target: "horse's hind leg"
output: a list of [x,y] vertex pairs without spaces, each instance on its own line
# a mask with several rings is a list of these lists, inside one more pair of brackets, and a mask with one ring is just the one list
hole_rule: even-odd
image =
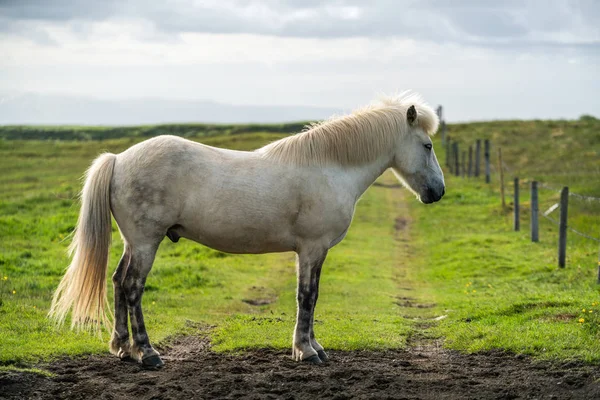
[[131,258],[131,252],[127,244],[123,254],[116,270],[112,277],[114,290],[115,323],[110,344],[110,349],[112,353],[118,356],[122,359],[126,359],[130,358],[130,346],[128,326],[128,317],[127,300],[122,285],[123,279],[129,265]]
[[[327,254],[327,249],[317,246],[309,248],[305,248],[299,251],[298,255],[297,276],[298,274],[297,299],[297,317],[293,340],[293,350],[292,355],[295,360],[300,360],[318,364],[326,360],[321,360],[319,353],[325,354],[322,347],[316,342],[312,328],[315,307],[318,295],[318,284],[322,266]],[[318,348],[313,347],[314,343]]]
[[131,251],[131,260],[124,277],[123,282],[123,288],[125,295],[130,318],[133,341],[131,352],[132,357],[140,360],[144,366],[154,368],[160,368],[163,364],[158,352],[151,346],[144,322],[141,302],[146,278],[152,266],[158,246],[159,242],[141,246],[135,246]]

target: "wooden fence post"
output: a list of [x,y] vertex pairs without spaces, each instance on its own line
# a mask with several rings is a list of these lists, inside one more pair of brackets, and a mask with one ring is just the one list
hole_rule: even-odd
[[519,198],[519,178],[515,176],[514,181],[514,230],[519,232],[520,228],[520,219]]
[[453,144],[454,162],[454,174],[457,176],[459,176],[460,171],[459,170],[459,147],[458,142],[454,142]]
[[461,156],[461,176],[464,178],[466,174],[466,152],[464,151],[462,151]]
[[468,163],[468,177],[470,177],[472,176],[472,172],[473,154],[473,145],[469,146]]
[[531,242],[539,242],[539,235],[538,210],[539,212],[538,200],[537,181],[532,181],[531,184]]
[[569,192],[568,187],[564,187],[561,191],[560,204],[559,237],[558,258],[558,267],[564,268],[566,264],[566,253],[567,231],[568,200]]
[[485,165],[486,183],[490,183],[490,144],[488,139],[486,139],[484,143],[485,151],[484,155],[485,157]]
[[446,141],[446,124],[445,120],[441,120],[441,137],[442,143],[443,145]]
[[450,160],[451,152],[451,138],[449,137],[447,137],[446,146],[445,145],[446,159],[446,165],[450,170],[451,172],[451,164]]
[[501,194],[502,210],[504,211],[506,208],[505,198],[504,181],[504,175],[502,165],[502,155],[501,148],[499,148],[498,151],[498,160],[500,175],[500,186]]
[[481,140],[477,138],[476,142],[475,157],[475,177],[479,177],[480,173],[480,160],[481,144]]

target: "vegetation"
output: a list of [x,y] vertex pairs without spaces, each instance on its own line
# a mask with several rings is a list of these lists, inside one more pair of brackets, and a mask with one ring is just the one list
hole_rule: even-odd
[[[74,333],[65,328],[56,330],[46,318],[51,296],[68,262],[65,251],[78,214],[77,194],[80,176],[95,156],[102,151],[121,152],[136,140],[128,138],[108,141],[66,142],[8,141],[0,142],[0,163],[2,191],[0,202],[0,330],[4,333],[0,345],[0,362],[9,363],[28,361],[47,356],[107,351],[107,335],[102,339],[86,333]],[[295,282],[294,259],[292,254],[248,255],[233,255],[217,252],[184,239],[176,244],[164,240],[153,269],[148,278],[144,300],[147,327],[152,340],[159,341],[181,332],[189,332],[196,321],[215,326],[216,349],[238,349],[252,345],[291,348],[291,339],[295,318]],[[351,349],[396,347],[403,345],[410,322],[402,319],[395,304],[395,261],[401,257],[394,243],[393,224],[389,217],[393,212],[394,196],[384,188],[375,188],[364,197],[356,215],[354,228],[343,243],[330,252],[323,279],[317,317],[317,330],[328,347]],[[209,144],[239,149],[255,148],[282,135],[258,133],[238,136],[221,136],[204,140]],[[115,225],[108,282],[122,249],[122,245]],[[259,300],[274,303],[261,306],[248,305],[245,301]]]
[[529,180],[534,179],[556,186],[568,185],[572,192],[600,197],[600,140],[600,119],[583,117],[576,121],[498,121],[451,125],[448,134],[452,140],[458,141],[461,151],[467,151],[469,146],[475,144],[476,139],[489,139],[491,143],[491,163],[494,188],[498,188],[498,166],[497,149],[502,147],[506,178],[511,181],[514,176]]
[[[557,188],[568,185],[573,192],[600,198],[600,120],[582,119],[578,121],[537,121],[477,123],[450,126],[449,135],[459,140],[463,150],[477,139],[490,139],[494,165],[491,184],[485,184],[483,178],[457,178],[447,173],[447,196],[435,207],[413,206],[418,222],[414,228],[415,245],[425,257],[415,261],[420,262],[419,275],[427,298],[436,299],[439,313],[449,316],[430,332],[445,338],[445,344],[452,348],[469,351],[504,349],[545,358],[574,358],[600,362],[600,286],[596,283],[599,243],[568,232],[567,268],[557,268],[557,252],[558,230],[553,222],[540,218],[540,243],[531,243],[529,233],[530,205],[528,184],[533,178]],[[600,202],[571,197],[569,203],[569,226],[600,239]],[[521,231],[513,232],[512,176],[521,176]],[[501,146],[506,166],[507,194],[507,209],[501,207],[496,150]],[[559,194],[553,190],[540,190],[540,211],[558,202]]]
[[293,133],[301,131],[307,122],[296,122],[298,123],[233,125],[223,124],[171,124],[140,126],[109,127],[103,126],[28,126],[16,125],[0,126],[0,139],[14,140],[106,140],[124,138],[133,138],[142,139],[164,134],[168,134],[190,138],[198,138],[222,135],[236,135],[244,133],[256,133],[260,132],[277,133]]
[[[530,243],[527,232],[528,210],[527,183],[532,177],[556,187],[568,184],[573,192],[600,197],[600,120],[584,118],[577,121],[514,121],[450,125],[449,136],[459,140],[463,150],[477,138],[491,138],[493,158],[501,145],[508,170],[507,181],[517,174],[525,181],[522,190],[522,232],[512,232],[511,202],[506,210],[501,209],[496,171],[491,184],[447,175],[447,195],[436,205],[420,205],[405,191],[392,186],[394,177],[387,175],[361,199],[348,237],[330,252],[323,274],[315,330],[325,348],[350,349],[402,347],[424,333],[429,337],[443,339],[446,346],[465,351],[503,349],[545,358],[572,358],[600,362],[600,293],[596,284],[597,243],[569,233],[567,269],[556,268],[557,227],[542,218],[539,244]],[[189,127],[132,127],[120,136],[110,128],[93,128],[105,133],[77,136],[80,129],[69,127],[61,140],[39,140],[58,136],[44,136],[38,128],[22,128],[21,135],[2,133],[15,127],[0,127],[0,137],[7,139],[29,137],[37,140],[0,140],[0,332],[0,364],[12,366],[58,355],[106,352],[106,339],[53,327],[46,318],[50,298],[68,262],[65,251],[77,217],[79,178],[95,156],[103,151],[118,152],[157,132],[192,136],[208,144],[239,149],[252,149],[284,136],[272,128],[237,134],[247,128],[231,127],[225,133],[200,128],[192,133]],[[173,335],[194,332],[198,323],[210,325],[216,350],[238,350],[250,347],[290,348],[294,317],[294,260],[292,254],[250,255],[229,255],[183,240],[178,243],[163,242],[148,280],[144,302],[149,333],[154,341],[163,341]],[[600,237],[599,204],[572,200],[569,210],[569,225]],[[115,226],[109,276],[123,249]],[[558,192],[540,192],[542,209],[557,201]],[[443,163],[444,153],[438,136],[435,146]]]
[[[455,349],[470,351],[501,349],[548,358],[573,358],[596,362],[600,361],[600,301],[599,288],[596,282],[597,271],[598,243],[568,233],[567,268],[557,268],[557,227],[545,219],[541,220],[540,243],[530,242],[527,223],[528,215],[523,216],[523,229],[517,233],[512,230],[512,216],[501,210],[498,191],[483,183],[450,178],[446,198],[436,207],[414,206],[418,222],[414,228],[415,246],[424,257],[415,260],[419,281],[424,297],[436,303],[438,314],[448,317],[429,331],[431,335],[444,338],[445,345]],[[583,225],[593,232],[600,232],[600,223],[596,213],[595,221],[589,218]],[[582,221],[574,215],[572,220]]]

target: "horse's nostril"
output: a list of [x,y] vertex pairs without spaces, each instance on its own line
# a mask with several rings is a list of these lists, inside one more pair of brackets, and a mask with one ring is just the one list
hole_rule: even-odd
[[441,196],[444,196],[445,192],[445,187],[444,189],[443,187]]
[[428,188],[427,190],[427,194],[428,198],[433,199],[435,199],[437,197],[434,189],[432,188]]

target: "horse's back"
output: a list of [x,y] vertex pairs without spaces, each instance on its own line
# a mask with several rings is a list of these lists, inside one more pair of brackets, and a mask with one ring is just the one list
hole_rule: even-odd
[[258,153],[235,151],[210,147],[174,136],[160,136],[133,146],[117,156],[111,188],[111,202],[114,216],[125,236],[136,236],[143,230],[143,235],[163,236],[170,227],[177,226],[179,235],[225,251],[236,252],[258,252],[291,250],[293,246],[285,231],[290,229],[297,201],[294,180],[288,177],[289,171],[281,171],[266,165]]
[[331,184],[335,174],[326,174],[322,170],[283,164],[264,158],[260,152],[245,152],[214,148],[173,136],[161,136],[136,145],[117,156],[111,189],[111,201],[115,218],[127,240],[141,241],[164,237],[169,230],[176,235],[190,239],[220,250],[235,253],[259,253],[295,250],[299,240],[321,240],[329,244],[345,232],[351,220],[355,201],[342,193]]

